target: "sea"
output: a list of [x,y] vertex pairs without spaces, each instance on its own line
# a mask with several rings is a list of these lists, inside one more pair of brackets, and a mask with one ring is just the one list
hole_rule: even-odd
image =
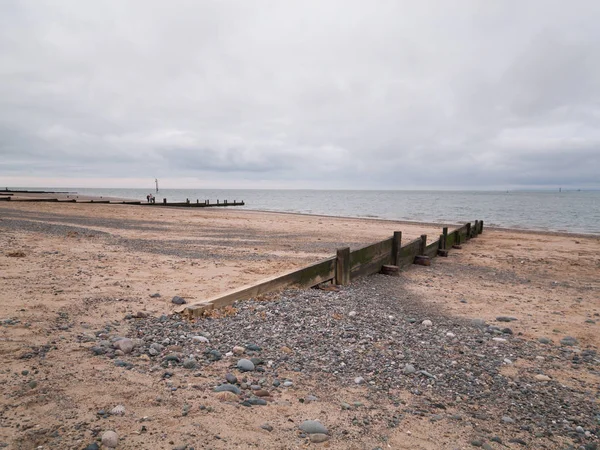
[[422,222],[458,224],[481,219],[488,226],[522,229],[593,234],[600,234],[600,191],[578,190],[558,191],[481,191],[357,190],[258,190],[162,189],[158,192],[140,189],[60,188],[29,188],[39,190],[76,192],[80,194],[131,199],[144,201],[149,193],[155,195],[157,204],[166,198],[168,202],[195,201],[244,201],[246,206],[240,208],[255,210],[336,216],[387,219]]

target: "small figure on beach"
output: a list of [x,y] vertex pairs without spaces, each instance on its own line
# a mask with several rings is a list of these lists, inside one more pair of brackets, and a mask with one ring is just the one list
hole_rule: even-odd
[[150,203],[151,203],[151,199],[152,195],[150,194],[148,194],[147,197],[147,202]]
[[154,204],[155,203],[155,199],[154,195],[150,194],[150,203]]

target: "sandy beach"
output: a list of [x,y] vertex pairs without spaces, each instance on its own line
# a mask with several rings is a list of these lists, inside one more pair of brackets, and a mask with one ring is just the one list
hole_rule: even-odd
[[[430,267],[413,266],[398,277],[375,276],[332,291],[286,292],[235,305],[221,317],[189,323],[175,315],[174,295],[192,303],[334,255],[337,247],[357,247],[390,237],[394,231],[402,231],[404,242],[425,234],[433,238],[441,234],[441,225],[258,212],[239,209],[184,209],[113,205],[0,202],[0,335],[1,381],[0,446],[18,449],[85,448],[98,441],[107,429],[119,434],[119,449],[251,448],[284,449],[319,447],[346,449],[569,448],[595,449],[600,427],[600,295],[600,237],[592,236],[485,229],[482,235],[451,251],[448,258],[436,258]],[[319,419],[329,430],[322,444],[298,427],[308,419]],[[214,393],[229,371],[237,377],[242,394]],[[235,367],[239,357],[256,358],[261,371],[243,373]],[[123,352],[114,346],[115,337],[131,338],[136,350]],[[252,391],[265,391],[266,404],[243,405]],[[365,356],[376,350],[386,368],[370,366]],[[513,403],[496,400],[515,391]],[[406,364],[416,366],[417,374],[407,373]],[[351,342],[342,341],[349,332],[357,334]],[[226,356],[237,345],[239,354]],[[346,348],[349,360],[339,359]]]

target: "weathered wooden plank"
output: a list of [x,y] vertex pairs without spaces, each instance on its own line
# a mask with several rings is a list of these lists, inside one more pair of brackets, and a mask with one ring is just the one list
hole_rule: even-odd
[[350,282],[350,248],[348,247],[337,249],[336,255],[335,274],[335,278],[336,284],[341,285],[348,285]]
[[392,263],[392,250],[394,238],[393,237],[355,250],[350,253],[350,277],[351,279],[376,273],[380,271],[382,265]]
[[448,249],[452,247],[455,243],[455,235],[452,231],[452,233],[449,233],[446,237],[446,241],[445,246],[444,248]]
[[410,242],[406,245],[401,247],[399,251],[399,255],[398,260],[396,265],[400,267],[400,268],[408,266],[412,264],[416,255],[418,255],[420,249],[421,243],[421,239],[419,238]]
[[426,246],[424,254],[426,256],[433,258],[438,254],[437,252],[439,248],[440,241],[439,239],[435,241]]
[[393,233],[392,244],[392,264],[396,264],[398,257],[398,253],[401,246],[402,236],[402,232],[398,231],[397,231]]
[[336,258],[332,257],[298,270],[292,271],[282,275],[268,278],[263,280],[252,286],[246,286],[214,297],[204,302],[195,304],[187,305],[179,311],[187,315],[197,316],[207,309],[220,308],[231,304],[238,300],[243,300],[284,288],[294,286],[302,288],[311,287],[327,281],[332,280],[335,276],[335,264]]
[[376,257],[386,254],[391,258],[392,250],[392,244],[393,238],[388,238],[388,239],[369,245],[353,251],[350,254],[350,265],[351,271],[359,265],[371,262]]
[[392,257],[391,251],[386,254],[375,256],[369,261],[355,265],[350,272],[350,278],[354,279],[359,277],[371,275],[380,271],[383,265],[388,265],[392,263]]

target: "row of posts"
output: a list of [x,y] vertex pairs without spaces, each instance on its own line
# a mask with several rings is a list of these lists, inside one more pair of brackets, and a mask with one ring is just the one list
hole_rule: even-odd
[[[350,283],[350,248],[346,247],[337,250],[336,259],[335,280],[337,285],[346,285]],[[392,265],[397,265],[399,260],[399,253],[401,248],[402,232],[398,231],[393,233],[392,246]],[[483,221],[476,220],[473,227],[470,222],[466,224],[466,234],[467,238],[474,238],[483,231]],[[447,256],[447,251],[446,246],[448,234],[448,227],[443,227],[439,242],[438,253]],[[426,251],[427,243],[427,235],[424,234],[420,236],[419,256],[424,256]],[[461,245],[461,235],[457,230],[454,231],[455,237],[454,245]]]
[[[210,204],[208,199],[206,200],[204,200],[203,203],[204,205],[208,205]],[[166,198],[163,198],[163,204],[166,205],[168,204]],[[229,205],[228,200],[224,200],[223,205]],[[189,204],[191,203],[189,199],[186,199],[186,203]],[[196,204],[200,204],[199,200],[197,198],[196,203]],[[218,198],[216,202],[217,205],[220,204]],[[237,202],[238,201],[234,200],[233,204],[236,204]],[[243,204],[243,199],[242,202]]]

